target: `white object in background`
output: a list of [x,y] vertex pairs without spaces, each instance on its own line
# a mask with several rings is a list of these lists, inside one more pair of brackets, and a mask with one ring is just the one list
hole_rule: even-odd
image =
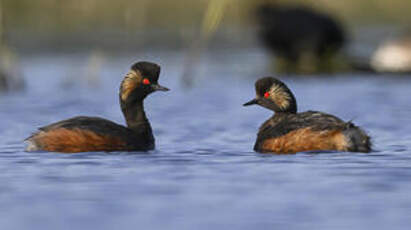
[[371,59],[371,65],[376,71],[381,72],[411,72],[411,37],[403,38],[395,40],[388,41],[379,46],[375,53],[373,55]]

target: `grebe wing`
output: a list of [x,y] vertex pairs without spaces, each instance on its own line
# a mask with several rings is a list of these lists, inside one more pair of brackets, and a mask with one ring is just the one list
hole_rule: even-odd
[[268,122],[261,128],[258,135],[258,139],[274,138],[277,137],[282,136],[292,131],[299,129],[310,127],[314,131],[331,130],[335,130],[344,129],[352,123],[347,123],[336,117],[332,115],[326,113],[315,111],[308,111],[296,114],[291,114],[287,116],[283,119],[276,123],[272,123]]
[[73,129],[83,129],[92,131],[98,134],[105,135],[122,135],[129,134],[130,130],[124,126],[115,123],[109,120],[97,117],[78,116],[68,119],[64,120],[45,126],[39,128],[40,131],[44,131],[46,132],[51,130],[60,128]]

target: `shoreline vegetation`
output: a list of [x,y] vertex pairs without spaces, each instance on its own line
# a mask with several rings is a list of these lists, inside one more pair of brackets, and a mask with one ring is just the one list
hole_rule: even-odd
[[[77,46],[86,48],[91,46],[119,49],[136,48],[150,45],[154,46],[189,47],[188,43],[201,34],[203,20],[208,4],[214,1],[206,0],[195,0],[191,1],[181,0],[164,1],[134,0],[101,1],[97,0],[68,1],[50,0],[0,0],[2,32],[2,39],[9,45],[23,50]],[[256,5],[265,2],[277,2],[282,5],[293,4],[302,4],[332,14],[344,24],[348,31],[361,27],[376,25],[392,25],[401,28],[405,28],[411,17],[408,11],[411,7],[411,1],[395,0],[390,1],[378,0],[364,0],[360,1],[352,0],[341,1],[329,0],[231,0],[220,0],[226,4],[219,28],[215,29],[216,36],[210,38],[212,43],[221,39],[227,39],[234,44],[241,43],[247,44],[253,40],[253,25],[252,11]]]

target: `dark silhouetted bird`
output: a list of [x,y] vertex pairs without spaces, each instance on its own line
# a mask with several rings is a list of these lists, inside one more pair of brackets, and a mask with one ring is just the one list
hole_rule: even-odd
[[[338,52],[343,46],[346,40],[342,26],[334,19],[330,16],[302,6],[294,7],[281,6],[273,4],[262,4],[256,8],[256,14],[259,27],[259,31],[258,35],[263,44],[278,57],[283,59],[287,62],[289,66],[294,67],[304,62],[308,61],[314,65],[320,65],[322,61],[327,60]],[[294,72],[292,68],[287,70]]]

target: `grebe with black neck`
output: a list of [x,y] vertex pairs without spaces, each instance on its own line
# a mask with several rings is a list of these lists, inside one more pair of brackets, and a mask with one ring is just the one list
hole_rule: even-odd
[[121,109],[126,121],[127,127],[123,126],[102,118],[81,116],[68,119],[39,128],[40,130],[25,140],[28,142],[27,151],[48,151],[70,153],[81,152],[104,151],[108,152],[115,151],[147,151],[155,148],[155,142],[150,123],[145,114],[143,100],[150,94],[156,91],[167,91],[170,90],[158,84],[158,80],[160,72],[160,66],[156,64],[148,62],[137,62],[131,68],[121,83],[119,96]]
[[360,128],[350,122],[345,122],[338,118],[332,115],[315,111],[310,111],[297,113],[297,105],[295,97],[289,88],[282,82],[277,79],[270,77],[266,77],[258,80],[255,84],[256,94],[256,98],[244,104],[246,106],[257,104],[275,112],[271,118],[262,124],[257,135],[257,139],[255,143],[254,150],[258,152],[283,154],[284,153],[292,153],[308,151],[333,151],[368,152],[371,150],[370,137]]

